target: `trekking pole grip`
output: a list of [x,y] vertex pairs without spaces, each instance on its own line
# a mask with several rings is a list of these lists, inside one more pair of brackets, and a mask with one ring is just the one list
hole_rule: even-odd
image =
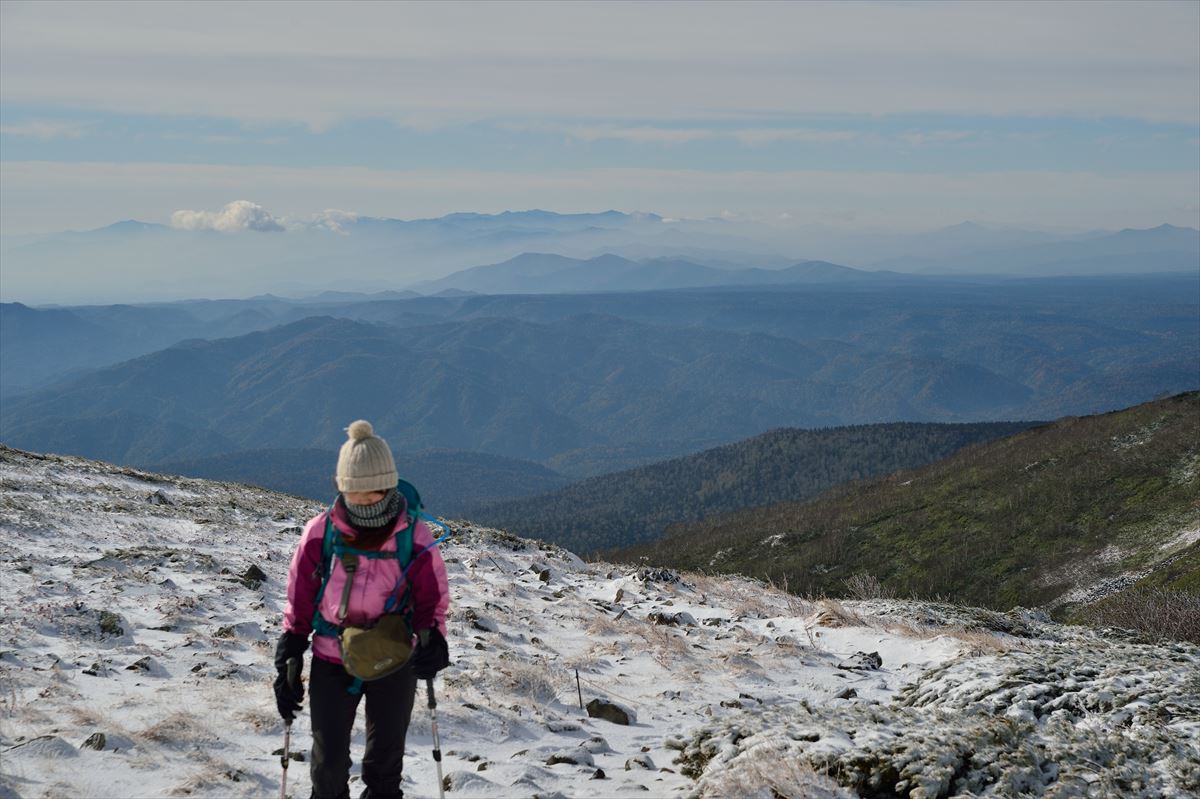
[[302,662],[300,658],[293,656],[287,660],[287,679],[289,686],[294,687],[299,679],[302,667]]
[[428,706],[431,710],[436,709],[437,706],[434,691],[432,679],[426,679],[426,687]]

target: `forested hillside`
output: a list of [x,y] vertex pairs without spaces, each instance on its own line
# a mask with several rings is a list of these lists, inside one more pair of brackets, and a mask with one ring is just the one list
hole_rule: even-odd
[[944,598],[992,607],[1052,605],[1067,613],[1076,605],[1147,578],[1164,588],[1196,587],[1195,554],[1200,528],[1200,393],[1192,392],[1107,414],[1068,418],[960,452],[936,464],[838,488],[812,501],[784,503],[672,527],[664,539],[624,550],[619,557],[678,567],[733,572],[767,578],[798,593],[845,593],[847,579],[866,573],[879,580],[883,591]]
[[1028,427],[1030,423],[930,424],[896,423],[806,430],[792,428],[776,430],[743,441],[645,467],[588,479],[541,497],[527,498],[496,505],[471,507],[469,514],[473,519],[523,535],[534,536],[558,543],[584,555],[659,538],[672,522],[688,521],[739,509],[811,497],[839,483],[874,476],[938,460],[970,444],[1006,436]]
[[[417,486],[427,509],[442,516],[459,516],[469,506],[555,490],[568,482],[566,478],[536,463],[480,453],[446,450],[427,450],[413,453],[397,446],[397,466],[401,476]],[[338,456],[337,450],[303,449],[277,449],[245,451],[188,461],[163,462],[155,467],[158,471],[195,477],[247,483],[321,501],[331,500],[335,493],[333,476]]]

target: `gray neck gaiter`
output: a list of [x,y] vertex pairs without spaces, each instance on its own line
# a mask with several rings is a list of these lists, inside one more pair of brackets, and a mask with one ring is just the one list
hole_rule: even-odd
[[342,501],[350,521],[356,528],[379,528],[394,520],[399,514],[401,502],[401,496],[395,488],[390,488],[381,501],[368,505],[358,505],[350,503],[343,496]]

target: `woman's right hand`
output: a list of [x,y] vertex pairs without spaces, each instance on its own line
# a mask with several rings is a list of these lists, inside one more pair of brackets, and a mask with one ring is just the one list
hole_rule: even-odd
[[308,649],[308,637],[284,631],[277,644],[275,658],[277,676],[273,685],[278,711],[284,721],[290,723],[300,709],[304,694],[303,680],[301,676],[303,665],[303,653]]

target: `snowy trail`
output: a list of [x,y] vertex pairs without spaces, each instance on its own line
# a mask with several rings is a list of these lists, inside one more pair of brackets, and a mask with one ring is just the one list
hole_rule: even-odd
[[[1195,647],[1167,650],[1072,630],[1031,618],[913,603],[808,603],[754,582],[587,563],[559,548],[460,523],[444,550],[453,594],[449,628],[453,664],[436,683],[448,797],[759,795],[769,784],[805,795],[851,795],[794,763],[878,758],[886,743],[928,717],[931,756],[943,757],[956,729],[971,735],[981,719],[1033,724],[1041,743],[1076,746],[1075,731],[1113,712],[1162,764],[1144,782],[1148,795],[1184,795],[1200,786],[1200,773],[1185,761],[1200,762],[1200,699],[1186,676],[1200,666]],[[270,694],[272,641],[278,635],[287,568],[299,524],[320,509],[310,502],[240,485],[148,475],[74,458],[41,457],[0,448],[0,565],[5,577],[0,619],[0,797],[261,797],[278,792],[283,731]],[[1058,715],[1054,727],[1042,725],[1037,702],[1080,677],[1071,667],[1041,673],[1053,688],[1006,694],[985,689],[1019,678],[1036,687],[1032,667],[1082,651],[1099,660],[1117,655],[1129,661],[1125,672],[1103,672],[1076,693],[1090,720]],[[404,788],[409,797],[437,795],[429,716],[421,690],[408,738]],[[1123,692],[1174,697],[1170,718],[1151,720],[1148,710],[1114,705]],[[628,725],[590,716],[579,708],[578,673],[583,702],[604,699],[636,716]],[[914,790],[935,785],[946,766],[909,755]],[[308,796],[307,762],[292,763],[288,793]],[[306,711],[292,728],[293,750],[306,753],[310,738]],[[964,698],[972,684],[997,707]],[[361,712],[352,755],[361,757],[363,734]]]

